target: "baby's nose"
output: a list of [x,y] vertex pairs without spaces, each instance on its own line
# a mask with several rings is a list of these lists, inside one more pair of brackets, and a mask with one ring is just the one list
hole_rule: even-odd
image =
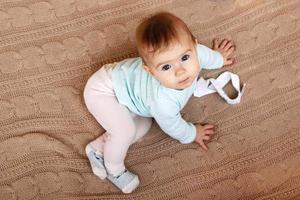
[[176,68],[175,75],[178,76],[179,76],[185,73],[185,69],[181,66],[177,66]]

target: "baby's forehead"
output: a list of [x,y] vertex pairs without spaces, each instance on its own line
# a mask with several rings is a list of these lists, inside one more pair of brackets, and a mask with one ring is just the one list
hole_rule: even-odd
[[144,52],[142,57],[148,64],[152,65],[156,65],[157,63],[161,63],[167,61],[173,60],[178,58],[180,56],[193,48],[192,42],[186,42],[174,41],[167,46],[159,49],[154,52],[154,51],[149,50]]
[[149,46],[145,46],[141,47],[142,50],[144,55],[156,56],[160,54],[174,49],[175,48],[185,48],[190,47],[193,43],[194,45],[194,41],[192,41],[190,37],[186,34],[187,35],[182,35],[177,38],[172,38],[174,39],[170,40],[168,44],[164,44],[164,43],[159,46],[159,48],[155,49],[151,45]]

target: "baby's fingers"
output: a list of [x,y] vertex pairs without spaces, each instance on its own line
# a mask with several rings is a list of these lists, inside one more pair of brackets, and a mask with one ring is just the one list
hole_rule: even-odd
[[206,152],[208,149],[207,147],[202,140],[198,142],[201,148],[205,150]]
[[206,130],[205,131],[205,135],[210,135],[214,134],[214,130],[210,129]]
[[203,138],[203,140],[207,141],[211,139],[211,136],[207,135],[206,134]]
[[203,126],[204,130],[209,129],[213,129],[214,127],[215,126],[211,124],[207,124]]
[[224,65],[232,65],[235,61],[235,59],[234,58],[231,58],[227,59],[224,63]]
[[228,57],[230,57],[233,53],[235,49],[235,46],[231,46],[228,50],[227,49],[225,55]]
[[213,42],[213,49],[215,49],[219,48],[220,41],[218,40],[220,39],[214,39]]
[[227,44],[231,41],[229,41],[226,39],[225,39],[221,42],[220,47],[222,49],[226,48],[224,47],[227,46]]
[[228,43],[226,43],[225,47],[224,45],[224,50],[227,51],[232,47],[234,47],[234,44],[232,40],[229,40]]

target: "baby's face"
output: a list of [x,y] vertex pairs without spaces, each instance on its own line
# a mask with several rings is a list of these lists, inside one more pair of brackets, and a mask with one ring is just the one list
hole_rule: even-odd
[[196,44],[188,38],[182,38],[180,42],[175,42],[170,45],[165,49],[163,51],[159,51],[153,55],[147,56],[146,61],[148,66],[144,65],[144,69],[150,73],[164,86],[169,88],[181,90],[189,87],[198,76],[200,69],[197,57]]

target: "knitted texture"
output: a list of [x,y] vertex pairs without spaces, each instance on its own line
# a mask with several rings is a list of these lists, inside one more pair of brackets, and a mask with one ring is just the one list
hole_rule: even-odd
[[[11,200],[51,199],[86,200],[96,199],[149,200],[264,200],[268,199],[293,200],[300,199],[300,38],[300,0],[126,0],[1,0],[0,5],[0,199]],[[228,70],[239,75],[241,82],[247,84],[241,103],[231,106],[215,93],[201,98],[192,97],[182,112],[183,117],[188,121],[195,123],[212,123],[217,126],[215,138],[208,145],[209,151],[205,152],[196,144],[183,145],[169,137],[154,123],[149,133],[139,142],[131,146],[126,161],[126,166],[140,177],[141,184],[132,194],[124,195],[109,182],[101,180],[93,175],[87,158],[84,153],[86,144],[103,133],[103,129],[89,113],[84,104],[82,92],[88,78],[104,64],[137,56],[134,35],[136,25],[147,16],[162,10],[174,13],[186,22],[200,43],[210,46],[213,38],[232,38],[237,46],[236,63],[232,66],[213,71],[202,71],[200,75],[205,78],[216,77],[222,72]],[[226,88],[230,94],[234,96],[232,88]]]

